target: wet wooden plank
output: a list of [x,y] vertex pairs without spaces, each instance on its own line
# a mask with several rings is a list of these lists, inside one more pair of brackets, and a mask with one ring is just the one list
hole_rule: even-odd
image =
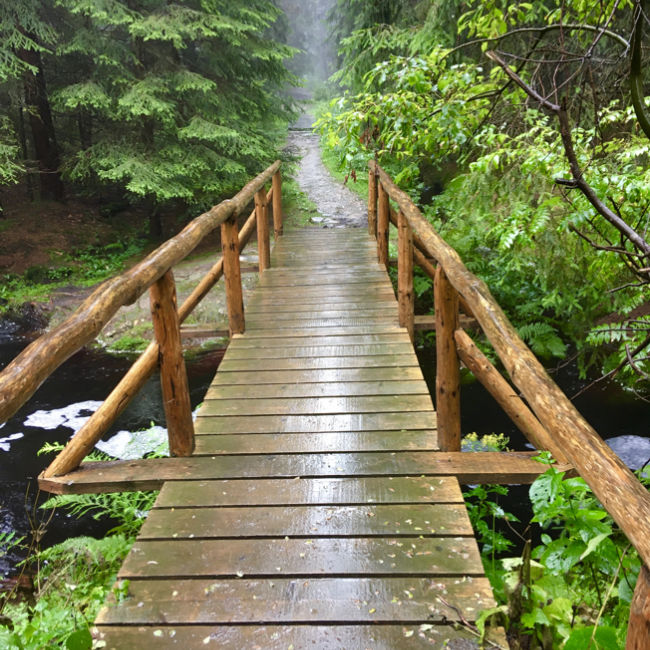
[[343,309],[331,309],[324,305],[322,309],[317,309],[313,306],[307,307],[303,310],[296,310],[287,312],[281,311],[257,312],[247,312],[247,324],[271,320],[282,326],[278,321],[289,321],[301,319],[307,319],[311,320],[318,319],[343,318],[351,317],[369,319],[388,317],[394,319],[397,314],[397,308],[393,305],[387,308],[351,310]]
[[360,368],[305,370],[283,370],[259,372],[254,370],[249,371],[223,372],[218,372],[212,385],[237,385],[284,384],[292,381],[299,384],[314,383],[329,383],[379,381],[424,380],[420,367],[413,367],[385,368]]
[[[462,484],[530,484],[545,471],[545,466],[531,459],[531,454],[524,452],[501,453],[497,452],[452,453],[432,452],[365,452],[367,453],[271,455],[258,456],[253,463],[250,456],[227,456],[153,459],[91,463],[84,463],[78,470],[63,477],[47,478],[39,477],[39,487],[45,491],[58,494],[102,493],[160,489],[165,481],[198,481],[231,479],[312,478],[358,477],[443,476],[457,477]],[[571,471],[572,467],[559,465],[558,471]]]
[[[346,284],[325,285],[310,285],[294,287],[266,287],[264,293],[265,297],[270,298],[287,297],[295,299],[304,296],[348,296],[353,299],[358,299],[360,295],[361,290],[358,284]],[[363,288],[363,296],[367,298],[373,298],[376,296],[382,296],[393,290],[392,285],[389,280],[380,280],[382,281],[365,282]]]
[[119,579],[146,578],[224,577],[237,578],[241,574],[248,577],[319,576],[381,576],[385,575],[431,577],[455,575],[483,576],[483,568],[476,541],[472,538],[412,538],[401,547],[397,545],[398,538],[316,538],[310,539],[269,539],[153,541],[136,540],[118,573]]
[[359,335],[352,334],[347,335],[295,336],[278,337],[274,336],[242,336],[234,338],[229,344],[230,350],[253,349],[258,349],[270,347],[316,347],[362,345],[378,345],[396,343],[410,343],[407,331],[393,328],[384,333]]
[[226,357],[228,359],[259,359],[282,358],[309,358],[332,357],[400,355],[413,354],[413,348],[409,341],[395,343],[336,346],[304,346],[300,345],[268,348],[242,349],[238,347],[229,347]]
[[273,415],[303,415],[368,413],[434,411],[430,395],[383,395],[381,396],[338,397],[281,398],[263,399],[243,399],[221,400],[206,400],[201,410],[201,416],[211,417],[218,416],[235,416],[244,414],[247,416]]
[[[314,624],[332,622],[352,624],[361,622],[404,623],[423,621],[434,623],[446,620],[459,621],[459,611],[467,621],[475,621],[481,609],[496,607],[488,580],[479,576],[472,580],[453,578],[438,578],[434,586],[428,579],[400,578],[325,578],[305,580],[215,580],[137,580],[130,583],[128,591],[129,599],[118,608],[108,607],[102,609],[97,620],[98,625],[198,624],[248,623],[254,621],[261,623],[305,623]],[[446,606],[439,599],[440,594],[453,607]]]
[[371,312],[391,311],[396,308],[393,300],[388,296],[373,300],[350,302],[344,299],[339,302],[333,302],[329,300],[317,300],[315,296],[311,302],[301,301],[294,301],[290,302],[284,300],[264,303],[260,301],[249,302],[246,307],[247,314],[269,314],[302,313],[309,311],[339,311],[344,310],[348,312]]
[[442,537],[461,536],[470,537],[474,534],[464,504],[424,504],[414,505],[314,506],[268,507],[255,507],[160,509],[150,512],[137,539],[143,540],[261,538],[289,538],[364,537]]
[[377,381],[369,382],[305,383],[248,385],[244,391],[241,387],[226,384],[222,385],[212,385],[205,396],[205,400],[256,399],[295,398],[320,397],[347,397],[369,395],[429,395],[428,386],[422,381]]
[[237,335],[233,336],[233,341],[241,340],[254,341],[258,339],[281,338],[302,338],[306,337],[315,338],[337,336],[372,336],[390,334],[401,334],[406,333],[406,330],[395,323],[381,323],[379,324],[366,322],[365,325],[350,327],[334,327],[291,329],[248,330],[244,335]]
[[237,454],[272,454],[333,453],[379,451],[389,452],[396,451],[434,451],[439,449],[436,430],[404,431],[332,432],[321,434],[313,433],[303,434],[295,433],[290,435],[280,434],[257,434],[253,436],[246,434],[218,435],[202,435],[196,441],[194,456],[230,455]]
[[[217,648],[221,650],[287,650],[291,648],[298,650],[316,649],[321,650],[428,650],[432,648],[458,648],[464,650],[478,650],[475,634],[447,625],[430,625],[419,621],[414,624],[384,625],[335,625],[319,626],[315,625],[209,626],[171,626],[162,624],[151,626],[98,627],[98,640],[106,641],[108,649],[137,648],[141,650],[150,650]],[[507,641],[501,631],[495,638],[501,648],[507,648]],[[457,640],[463,640],[463,645],[456,645]]]
[[398,317],[374,317],[373,319],[353,318],[338,318],[305,320],[279,321],[268,319],[262,321],[248,322],[249,331],[264,330],[276,330],[280,327],[288,330],[293,329],[305,329],[310,328],[314,329],[327,328],[350,328],[367,326],[370,324],[398,325]]
[[271,296],[248,301],[246,308],[249,313],[266,313],[298,311],[314,308],[320,308],[337,309],[348,308],[353,311],[361,309],[389,309],[394,307],[394,297],[387,292],[370,298],[358,299],[351,301],[348,296],[337,296],[319,297],[314,295],[292,300],[288,299],[279,299]]
[[248,416],[244,414],[233,416],[210,416],[200,413],[196,421],[196,435],[209,435],[239,433],[306,433],[358,431],[403,430],[434,429],[438,426],[435,411],[421,411],[419,412],[370,413],[349,413],[326,415],[286,415]]
[[439,503],[463,504],[464,502],[458,481],[452,477],[418,478],[392,477],[348,477],[344,478],[305,478],[297,479],[227,480],[205,481],[182,481],[165,483],[153,508],[159,508],[251,506],[346,505],[362,505],[370,503],[385,504],[406,504]]
[[[349,270],[354,273],[362,273],[383,271],[379,265],[371,266],[365,259],[363,261],[346,263],[344,262],[329,261],[317,263],[313,263],[308,266],[304,267],[305,273],[315,276],[331,275],[332,273],[341,274]],[[279,278],[294,277],[296,274],[296,270],[292,268],[282,267],[273,267],[269,270],[269,275],[275,278]]]
[[[389,280],[386,274],[379,271],[371,274],[367,273],[363,274],[343,273],[339,275],[331,274],[326,274],[323,276],[304,273],[298,273],[292,278],[275,278],[271,276],[262,275],[259,284],[260,289],[270,288],[274,290],[304,286],[312,286],[316,287],[327,286],[366,285],[366,284],[389,285]],[[359,287],[359,292],[363,291],[362,287]]]
[[305,358],[282,358],[252,359],[231,359],[226,355],[219,368],[220,374],[241,371],[263,371],[290,370],[294,371],[322,369],[370,368],[419,367],[418,359],[413,352],[403,354],[395,354],[368,356],[309,357]]

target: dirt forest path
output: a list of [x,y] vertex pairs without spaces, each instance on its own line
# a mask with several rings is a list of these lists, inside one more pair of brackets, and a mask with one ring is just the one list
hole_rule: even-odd
[[304,113],[298,121],[290,128],[287,149],[302,158],[296,176],[299,187],[317,207],[320,216],[312,217],[313,225],[325,228],[348,228],[365,227],[367,223],[367,206],[361,198],[346,186],[331,175],[321,158],[318,135],[312,133],[311,126],[315,120],[312,114]]

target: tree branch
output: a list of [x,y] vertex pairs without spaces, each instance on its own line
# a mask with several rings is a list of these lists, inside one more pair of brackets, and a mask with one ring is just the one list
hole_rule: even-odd
[[580,168],[573,144],[570,125],[565,100],[563,100],[562,105],[555,104],[544,98],[525,82],[494,52],[485,52],[489,58],[500,66],[509,77],[532,98],[545,108],[557,115],[560,125],[560,133],[566,155],[571,171],[575,185],[583,194],[599,214],[603,217],[636,246],[646,256],[650,256],[650,244],[638,233],[614,212],[598,197],[593,189],[586,181]]
[[560,24],[549,25],[544,27],[537,27],[519,28],[495,37],[476,39],[452,48],[443,58],[446,58],[455,52],[470,46],[485,43],[498,42],[510,36],[523,33],[538,32],[538,39],[548,32],[557,30],[582,31],[595,32],[599,34],[598,38],[604,35],[609,37],[618,42],[626,48],[626,52],[630,47],[630,43],[622,36],[610,30],[590,25],[573,23],[564,25]]

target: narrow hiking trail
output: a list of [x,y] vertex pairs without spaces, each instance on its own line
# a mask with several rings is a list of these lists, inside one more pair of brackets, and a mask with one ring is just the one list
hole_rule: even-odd
[[296,176],[299,187],[317,207],[320,216],[311,219],[313,225],[328,228],[354,228],[367,226],[367,205],[357,194],[332,176],[322,160],[319,145],[319,136],[313,133],[311,127],[315,120],[312,114],[304,113],[298,121],[290,128],[287,149],[302,158]]

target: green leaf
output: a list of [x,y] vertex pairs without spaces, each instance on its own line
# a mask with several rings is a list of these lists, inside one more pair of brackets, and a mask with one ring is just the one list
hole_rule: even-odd
[[571,634],[565,645],[563,650],[621,650],[618,640],[615,627],[603,626],[597,628],[594,635],[594,626],[590,626],[574,630]]
[[612,534],[611,530],[610,532],[600,534],[593,538],[588,541],[587,547],[580,557],[580,560],[583,560],[587,557],[606,539]]
[[92,647],[92,637],[90,632],[87,628],[83,630],[78,630],[70,635],[66,641],[66,645],[65,646],[66,650],[90,650]]

